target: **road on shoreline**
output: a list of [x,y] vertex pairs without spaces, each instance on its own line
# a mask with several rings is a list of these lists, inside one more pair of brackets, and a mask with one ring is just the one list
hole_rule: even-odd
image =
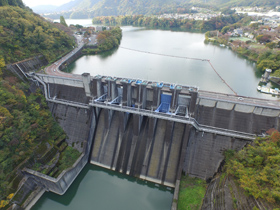
[[[78,45],[76,48],[69,53],[64,56],[60,59],[49,66],[45,68],[45,73],[49,75],[64,77],[77,79],[81,79],[81,75],[80,75],[69,73],[64,72],[59,70],[59,67],[73,55],[79,51],[84,45],[84,41],[81,35],[74,35],[76,39],[76,41]],[[96,44],[96,35],[92,35],[90,39],[89,45],[92,45]]]

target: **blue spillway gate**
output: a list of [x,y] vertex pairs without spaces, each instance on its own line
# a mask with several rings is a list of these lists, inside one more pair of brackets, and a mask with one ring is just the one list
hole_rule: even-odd
[[159,112],[168,113],[170,108],[171,100],[172,96],[171,95],[161,94],[161,103],[159,107],[154,111]]

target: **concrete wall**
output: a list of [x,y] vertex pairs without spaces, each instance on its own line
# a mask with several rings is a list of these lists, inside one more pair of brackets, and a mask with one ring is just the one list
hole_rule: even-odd
[[66,59],[59,67],[60,70],[62,70],[68,66],[70,64],[76,60],[83,55],[82,54],[83,46],[82,48],[78,50],[78,51],[73,54],[71,53],[73,52],[71,52],[63,58],[67,58]]
[[[40,173],[29,169],[24,169],[24,171],[28,177],[32,177],[33,179],[47,190],[61,195],[65,193],[75,179],[83,168],[88,162],[89,155],[91,151],[92,140],[93,138],[96,125],[96,116],[94,111],[92,110],[86,113],[88,110],[76,109],[76,112],[67,110],[68,108],[64,105],[58,105],[54,104],[53,106],[58,106],[61,108],[54,109],[53,113],[55,116],[59,113],[64,110],[65,119],[58,119],[59,123],[65,131],[67,135],[70,142],[77,140],[81,143],[83,140],[83,153],[71,168],[65,170],[60,174],[58,178],[54,178]],[[84,122],[83,116],[88,119]],[[72,122],[72,126],[68,125]]]
[[235,150],[239,150],[243,148],[246,144],[250,142],[242,139],[236,139],[224,136],[216,135],[208,133],[197,132],[193,129],[190,134],[189,139],[187,146],[187,150],[185,158],[183,165],[183,171],[187,174],[204,179],[211,178],[217,172],[220,165],[224,158],[224,152],[229,149]]
[[63,195],[70,186],[75,179],[76,177],[87,163],[88,162],[87,157],[87,156],[83,154],[76,162],[71,169],[65,170],[67,171],[62,172],[58,178],[54,178],[40,173],[29,169],[25,169],[22,171],[26,172],[27,176],[31,176],[36,182],[41,184],[48,191],[50,191],[60,195]]
[[[49,102],[48,104],[53,115],[67,135],[67,143],[77,149],[81,152],[83,151],[83,142],[87,140],[90,129],[91,118],[92,114],[92,110],[89,110],[60,104],[54,103]],[[85,92],[83,88],[61,85],[53,84],[49,84],[49,90],[51,99],[52,98],[56,97],[57,99],[68,100],[86,104],[89,102],[89,98],[85,94]]]
[[28,59],[12,64],[8,65],[16,68],[22,68],[20,69],[26,73],[33,71],[39,70],[42,66],[44,66],[48,64],[48,62],[44,56],[43,55],[39,55],[32,58]]
[[48,64],[48,62],[44,56],[43,55],[39,55],[32,58],[21,61],[13,64],[9,64],[7,65],[7,69],[11,71],[13,74],[17,75],[20,79],[24,80],[26,79],[23,73],[21,72],[25,72],[26,73],[39,70],[40,68]]
[[45,83],[54,84],[63,85],[67,86],[83,88],[84,87],[83,82],[82,80],[69,78],[65,77],[60,77],[48,75],[41,74],[37,74]]
[[54,84],[50,83],[48,86],[49,92],[49,96],[52,98],[56,97],[54,98],[58,99],[65,100],[82,103],[87,104],[89,103],[89,97],[86,96],[85,91],[83,87],[75,87],[67,85]]
[[[181,146],[184,139],[188,136],[185,132],[185,125],[180,123],[175,123],[170,121],[158,120],[154,118],[142,117],[142,119],[138,116],[120,112],[105,110],[101,110],[97,125],[96,133],[94,140],[91,159],[91,163],[126,174],[169,186],[175,187],[181,151]],[[127,125],[125,118],[128,118]]]
[[257,106],[231,103],[207,99],[199,99],[197,103],[195,115],[196,120],[201,124],[221,128],[227,129],[249,133],[260,134],[272,128],[279,130],[280,126],[279,125],[280,121],[279,120],[280,110],[259,107]]

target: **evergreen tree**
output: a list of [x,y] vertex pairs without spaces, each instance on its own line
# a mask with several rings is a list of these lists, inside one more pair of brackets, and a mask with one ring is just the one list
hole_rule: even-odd
[[60,16],[60,24],[64,25],[64,26],[68,27],[68,25],[67,25],[65,20],[63,16]]
[[0,0],[0,6],[8,6],[6,5],[15,6],[24,7],[24,5],[22,1],[23,0]]

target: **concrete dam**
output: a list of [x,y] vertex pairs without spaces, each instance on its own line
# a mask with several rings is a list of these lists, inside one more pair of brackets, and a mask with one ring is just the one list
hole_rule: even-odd
[[30,75],[42,87],[52,113],[68,135],[67,142],[82,152],[87,142],[93,141],[88,153],[88,160],[93,164],[146,180],[172,187],[176,187],[182,172],[204,179],[210,179],[218,170],[224,158],[223,154],[225,150],[230,149],[239,150],[255,138],[271,128],[279,129],[279,121],[280,109],[278,101],[269,101],[260,99],[241,97],[225,94],[201,91],[194,87],[175,85],[165,83],[99,76],[92,77],[86,73],[79,78],[69,78],[39,74]]

